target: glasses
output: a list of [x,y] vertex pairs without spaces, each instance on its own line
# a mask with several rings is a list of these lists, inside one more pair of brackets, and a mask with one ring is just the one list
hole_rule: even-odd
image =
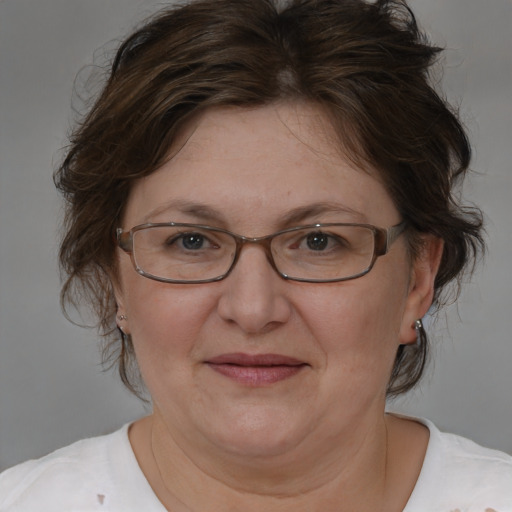
[[163,282],[174,283],[204,283],[223,280],[233,269],[245,244],[258,244],[263,248],[271,266],[282,278],[295,281],[324,283],[350,280],[363,276],[371,270],[377,258],[387,253],[391,245],[405,229],[406,223],[402,223],[386,229],[367,224],[323,223],[289,228],[267,236],[252,238],[239,235],[223,229],[202,225],[178,223],[148,223],[136,226],[126,233],[119,227],[116,232],[118,246],[130,256],[135,270],[144,277]]

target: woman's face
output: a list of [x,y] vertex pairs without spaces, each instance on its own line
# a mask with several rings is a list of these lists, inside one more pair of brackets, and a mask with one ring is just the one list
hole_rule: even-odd
[[[223,281],[201,284],[167,284],[137,275],[128,255],[119,250],[119,282],[116,290],[120,313],[128,316],[122,327],[131,334],[141,372],[154,402],[155,412],[165,423],[174,438],[183,444],[245,455],[277,455],[305,447],[321,451],[322,441],[337,439],[375,422],[383,413],[386,387],[398,345],[414,341],[413,322],[428,309],[432,275],[424,276],[427,266],[409,262],[404,236],[399,237],[388,254],[378,259],[370,273],[355,280],[328,284],[287,281],[278,276],[268,262],[261,246],[246,244],[235,268]],[[195,124],[181,150],[158,171],[134,185],[123,221],[124,231],[144,222],[176,222],[205,224],[226,229],[250,237],[261,237],[292,225],[331,222],[369,223],[386,228],[402,221],[387,192],[374,173],[357,169],[335,149],[333,130],[314,107],[299,105],[272,105],[251,110],[231,108],[206,112]],[[268,361],[278,365],[270,370]]]

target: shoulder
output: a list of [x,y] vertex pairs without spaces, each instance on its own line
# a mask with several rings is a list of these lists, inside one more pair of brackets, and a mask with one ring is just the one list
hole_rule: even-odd
[[452,434],[441,432],[428,420],[421,420],[430,430],[430,440],[419,479],[405,512],[430,511],[446,511],[483,512],[487,511],[506,512],[512,511],[512,456],[499,451],[483,447],[468,439]]
[[41,512],[49,510],[85,510],[89,511],[100,510],[105,497],[111,493],[115,483],[110,469],[112,459],[121,456],[129,442],[127,436],[127,426],[112,434],[80,441],[52,453],[38,460],[27,461],[0,474],[0,511],[18,510],[22,511],[37,510]]

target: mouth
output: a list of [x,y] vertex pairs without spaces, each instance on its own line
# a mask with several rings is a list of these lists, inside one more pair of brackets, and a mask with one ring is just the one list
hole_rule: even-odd
[[308,364],[294,358],[276,354],[264,354],[252,355],[241,353],[233,353],[229,354],[223,354],[207,360],[206,363],[211,369],[228,378],[241,384],[252,387],[264,386],[273,384],[295,376],[306,368]]

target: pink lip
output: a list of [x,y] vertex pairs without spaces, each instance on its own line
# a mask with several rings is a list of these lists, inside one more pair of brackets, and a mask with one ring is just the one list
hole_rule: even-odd
[[206,361],[206,364],[215,371],[241,384],[249,386],[260,386],[272,384],[294,376],[308,365],[304,362],[291,357],[274,354],[262,354],[252,355],[241,353],[232,353],[216,356]]

